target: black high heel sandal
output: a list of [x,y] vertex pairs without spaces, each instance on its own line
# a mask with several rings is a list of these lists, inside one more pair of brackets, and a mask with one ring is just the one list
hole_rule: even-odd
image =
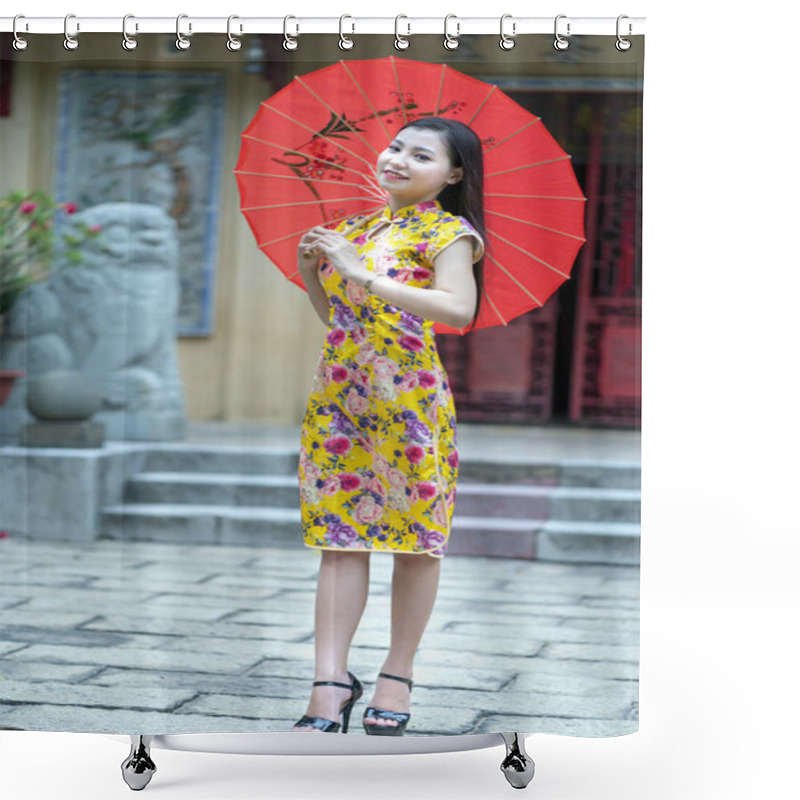
[[[364,713],[364,719],[368,718],[392,720],[396,721],[397,725],[380,725],[376,723],[362,723],[367,735],[400,736],[404,734],[410,718],[410,713],[392,711],[369,706]],[[408,684],[410,693],[413,686],[413,680],[380,672],[378,676],[395,680]]]
[[304,726],[316,728],[323,732],[338,732],[340,728],[342,733],[347,733],[349,725],[350,716],[354,705],[363,693],[363,687],[361,683],[349,670],[348,675],[351,680],[351,684],[332,681],[314,681],[313,686],[331,685],[352,690],[352,697],[341,707],[340,714],[342,720],[341,724],[337,721],[304,715],[293,727]]

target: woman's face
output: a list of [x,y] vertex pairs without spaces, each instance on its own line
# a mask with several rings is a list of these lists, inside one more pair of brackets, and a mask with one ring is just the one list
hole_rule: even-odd
[[393,206],[400,208],[436,198],[447,185],[456,183],[463,178],[463,168],[454,168],[448,154],[443,135],[431,130],[411,127],[400,131],[384,151],[378,156],[376,168],[379,185],[392,195]]

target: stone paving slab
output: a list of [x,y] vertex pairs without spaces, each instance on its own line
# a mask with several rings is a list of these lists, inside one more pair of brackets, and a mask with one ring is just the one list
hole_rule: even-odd
[[33,683],[25,681],[5,680],[2,683],[2,699],[4,703],[18,704],[23,703],[58,705],[68,705],[77,704],[88,707],[123,708],[142,710],[159,710],[170,711],[192,700],[197,694],[195,690],[175,689],[149,685],[145,690],[136,691],[133,686],[111,687],[99,685],[71,685],[68,695],[64,691],[64,685],[60,682],[41,682]]
[[496,715],[492,714],[483,718],[471,733],[494,733],[498,731],[514,731],[556,735],[590,737],[597,738],[634,734],[638,729],[638,723],[634,721],[595,719],[580,720],[542,716]]
[[[303,547],[279,549],[107,541],[78,546],[68,542],[2,541],[2,571],[14,585],[4,584],[3,597],[17,605],[2,612],[3,631],[19,639],[0,643],[8,654],[0,663],[0,725],[19,729],[159,733],[286,731],[304,711],[313,677],[313,609],[320,554]],[[568,728],[576,735],[615,735],[634,726],[638,665],[638,570],[634,567],[588,566],[449,556],[443,563],[441,588],[415,664],[411,734],[475,733],[500,729],[554,732]],[[352,649],[350,666],[370,693],[388,644],[392,559],[387,553],[371,559],[370,598]],[[370,694],[355,709],[352,733],[363,736],[359,718]]]

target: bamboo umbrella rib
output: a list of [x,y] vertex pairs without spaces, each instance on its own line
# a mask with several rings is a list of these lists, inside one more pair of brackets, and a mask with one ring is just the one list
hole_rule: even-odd
[[488,260],[492,262],[499,269],[528,296],[540,307],[544,304],[523,284],[506,268],[492,256],[488,256]]
[[[261,102],[265,107],[313,134],[316,137],[322,138],[317,130],[291,117],[274,107],[265,102]],[[375,166],[358,154],[348,148],[337,142],[337,146],[343,151],[347,153],[359,161],[370,167]],[[293,150],[295,148],[286,148]],[[299,78],[294,79],[299,81]]]
[[528,122],[515,132],[510,134],[505,138],[493,146],[491,149],[493,151],[505,144],[514,137],[526,130],[528,128],[537,123],[541,123],[541,118],[535,117],[530,121]]
[[520,199],[532,199],[555,200],[564,200],[586,202],[586,198],[582,196],[559,196],[537,195],[518,195],[494,193],[485,193],[484,197]]
[[566,279],[570,277],[569,273],[565,273],[554,266],[545,261],[501,236],[494,232],[493,238],[497,239],[512,247],[535,261]]
[[501,313],[490,297],[488,294],[484,294],[485,299],[487,300],[501,321],[502,325],[506,326],[509,324],[502,315]]
[[[294,175],[281,175],[240,170],[234,170],[234,174],[273,179],[282,179],[296,182],[299,179]],[[343,187],[347,186],[371,191],[373,187],[369,185],[365,186],[360,184],[343,181],[339,181],[315,178],[312,182],[316,185],[321,184],[329,184]],[[384,200],[384,194],[382,190],[373,192],[375,199]]]
[[565,155],[560,157],[538,162],[534,162],[504,170],[499,172],[489,173],[485,175],[485,179],[493,178],[514,172],[555,163],[566,160],[571,160],[571,156]]
[[472,116],[467,124],[471,126],[476,118],[479,114],[497,88],[495,85],[492,85],[484,98]]
[[[246,138],[252,141],[287,152],[298,153],[293,147],[284,145],[255,137],[249,134],[242,134],[242,138]],[[315,160],[320,162],[330,164],[343,171],[351,172],[361,177],[365,177],[365,173],[350,167],[345,166],[324,157],[314,156]],[[374,169],[374,165],[368,165],[371,167]],[[364,161],[367,165],[369,162]]]
[[445,77],[446,75],[447,65],[443,63],[442,67],[439,87],[435,110],[435,116],[438,116],[441,105],[441,101],[443,93]]
[[487,208],[485,211],[486,214],[490,214],[504,219],[533,227],[570,238],[580,242],[584,242],[587,240],[583,237],[579,236],[570,233],[533,222],[528,220],[524,220],[506,215]]
[[408,124],[408,115],[406,109],[404,97],[397,70],[397,66],[395,57],[391,55],[390,60],[395,79],[395,82],[402,111],[404,120],[404,124]]
[[348,67],[347,62],[342,60],[340,62],[356,87],[372,111],[375,119],[377,120],[384,132],[387,140],[391,140],[391,135],[379,115],[371,101]]
[[270,205],[246,207],[241,207],[239,210],[243,212],[248,211],[267,210],[279,208],[288,208],[324,204],[343,203],[365,200],[374,200],[375,197],[348,197],[325,200],[323,204],[319,200],[306,201],[290,203],[281,203],[274,205]]
[[[298,76],[296,80],[323,105],[332,113],[337,116],[341,115],[328,103],[315,92]],[[378,153],[370,142],[369,142],[358,132],[351,128],[351,132],[357,136],[361,140],[363,144],[373,152],[377,158]]]
[[[309,231],[310,227],[303,227],[278,238],[257,244],[258,248],[262,248],[282,242]],[[359,215],[346,215],[341,217],[329,220],[326,224],[336,224],[353,216],[361,216]],[[364,214],[368,218],[382,212],[382,208],[378,209],[370,209]],[[291,275],[297,274],[296,272]]]

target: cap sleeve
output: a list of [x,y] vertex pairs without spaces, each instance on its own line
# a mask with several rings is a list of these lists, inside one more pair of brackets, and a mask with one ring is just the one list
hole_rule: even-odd
[[452,216],[442,220],[436,227],[426,250],[426,257],[431,262],[448,246],[453,242],[466,236],[471,237],[473,248],[473,263],[477,262],[482,256],[484,252],[484,245],[482,237],[464,217]]

